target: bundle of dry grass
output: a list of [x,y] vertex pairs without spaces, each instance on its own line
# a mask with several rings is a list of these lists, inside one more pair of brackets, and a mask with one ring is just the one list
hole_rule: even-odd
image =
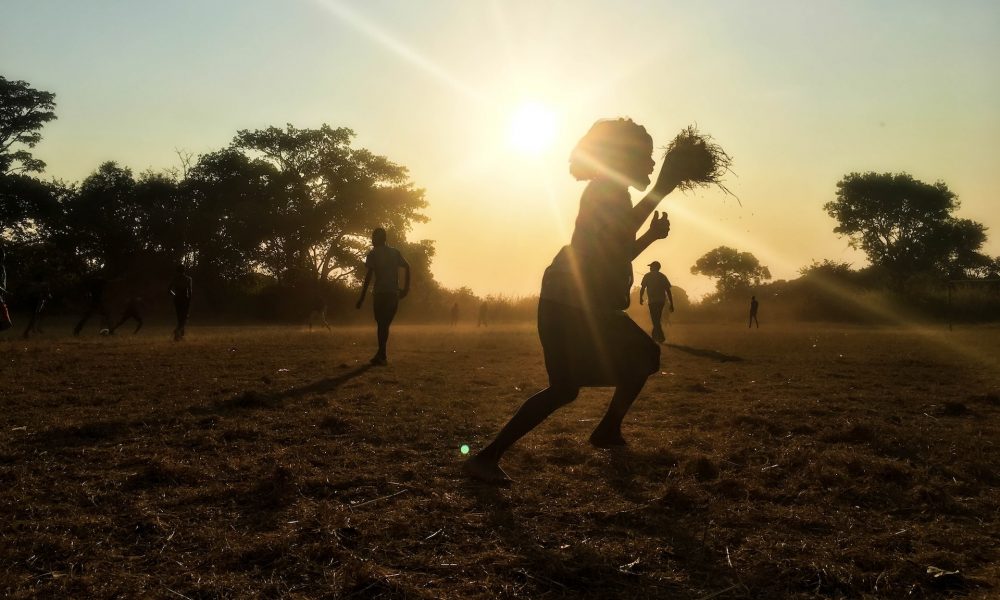
[[687,190],[714,184],[728,194],[733,195],[722,183],[722,179],[726,172],[731,172],[732,159],[710,136],[699,133],[696,126],[692,125],[682,130],[668,145],[664,157],[664,165],[678,175],[679,182],[677,188]]

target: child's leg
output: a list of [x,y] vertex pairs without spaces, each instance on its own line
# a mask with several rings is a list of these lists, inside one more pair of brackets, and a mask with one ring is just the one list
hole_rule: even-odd
[[118,322],[114,325],[109,328],[109,333],[114,334],[117,328],[124,324],[129,318],[129,313],[126,311]]
[[476,459],[496,464],[507,450],[517,441],[536,427],[557,409],[573,401],[579,393],[579,387],[552,386],[533,395],[525,402],[505,426],[500,431],[493,442],[476,455]]
[[595,429],[590,438],[591,444],[600,447],[624,446],[625,441],[621,432],[621,427],[623,420],[631,406],[641,391],[648,377],[647,375],[636,375],[634,378],[621,384],[616,388],[606,413],[602,420]]

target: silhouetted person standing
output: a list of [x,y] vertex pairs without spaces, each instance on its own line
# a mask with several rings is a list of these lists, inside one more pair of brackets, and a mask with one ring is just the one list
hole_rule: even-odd
[[480,304],[478,315],[477,327],[482,326],[488,326],[488,303],[484,301]]
[[52,298],[48,285],[44,283],[37,286],[31,296],[32,314],[22,336],[24,339],[28,339],[32,333],[43,333],[40,326],[41,316],[47,304]]
[[457,302],[452,305],[450,314],[451,318],[451,325],[454,326],[458,324],[459,318],[459,306]]
[[748,328],[752,328],[755,323],[759,329],[759,323],[757,317],[759,304],[754,295],[751,297],[750,306],[749,319]]
[[5,299],[7,292],[7,280],[5,264],[6,258],[5,248],[0,241],[0,331],[7,330],[13,326]]
[[184,338],[186,331],[186,325],[189,315],[193,289],[193,282],[191,277],[186,274],[186,267],[183,265],[178,265],[174,276],[169,285],[168,290],[172,297],[176,315],[177,325],[174,331],[174,341],[180,341]]
[[677,186],[670,164],[661,171],[654,189],[633,208],[629,194],[629,186],[641,190],[647,188],[654,165],[652,140],[644,128],[627,119],[598,121],[579,142],[570,157],[570,172],[576,179],[589,181],[581,199],[571,243],[561,249],[543,275],[538,312],[538,329],[550,385],[527,400],[488,446],[463,465],[468,476],[488,482],[502,482],[510,480],[498,464],[506,450],[560,407],[574,400],[581,387],[614,386],[615,390],[607,412],[590,437],[591,444],[604,448],[625,445],[621,429],[622,421],[650,375],[659,370],[660,348],[623,310],[628,306],[632,279],[631,261],[655,240],[667,237],[670,228],[666,215],[655,214],[648,231],[637,239],[638,230],[662,198]]
[[86,289],[88,305],[82,317],[75,327],[73,331],[74,336],[79,335],[86,323],[95,313],[99,315],[101,319],[101,328],[107,328],[110,324],[110,316],[104,304],[104,295],[107,283],[106,279],[99,275],[94,275],[88,279],[85,285]]
[[[360,296],[356,305],[357,310],[361,308],[369,286],[374,276],[373,299],[374,314],[377,325],[378,350],[370,361],[371,365],[387,365],[387,343],[390,327],[398,308],[399,300],[407,296],[410,285],[410,266],[396,248],[386,245],[386,231],[382,228],[376,228],[372,234],[373,247],[366,257],[366,272]],[[402,267],[404,271],[404,286],[399,288],[399,271]]]
[[140,311],[142,302],[142,298],[138,296],[130,296],[127,301],[123,314],[118,323],[111,327],[109,331],[111,335],[115,334],[116,329],[123,325],[128,320],[133,319],[138,322],[132,334],[137,334],[143,325],[143,320]]
[[667,277],[660,272],[661,266],[657,260],[649,264],[650,270],[642,279],[639,295],[639,302],[642,306],[644,293],[648,295],[648,307],[652,323],[652,331],[651,336],[653,340],[659,343],[665,342],[665,335],[662,328],[661,320],[665,305],[669,300],[669,312],[675,311],[671,291],[671,285]]

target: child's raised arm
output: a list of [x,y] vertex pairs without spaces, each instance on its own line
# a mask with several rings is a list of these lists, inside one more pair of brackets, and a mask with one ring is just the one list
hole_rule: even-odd
[[657,207],[664,197],[676,188],[680,180],[669,161],[665,161],[651,190],[632,209],[634,227],[636,232]]

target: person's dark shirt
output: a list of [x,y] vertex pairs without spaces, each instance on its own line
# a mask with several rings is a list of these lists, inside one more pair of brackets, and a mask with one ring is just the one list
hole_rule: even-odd
[[642,280],[641,285],[645,287],[649,304],[663,304],[666,302],[667,292],[671,285],[668,279],[662,272],[656,271],[652,271],[645,274]]

